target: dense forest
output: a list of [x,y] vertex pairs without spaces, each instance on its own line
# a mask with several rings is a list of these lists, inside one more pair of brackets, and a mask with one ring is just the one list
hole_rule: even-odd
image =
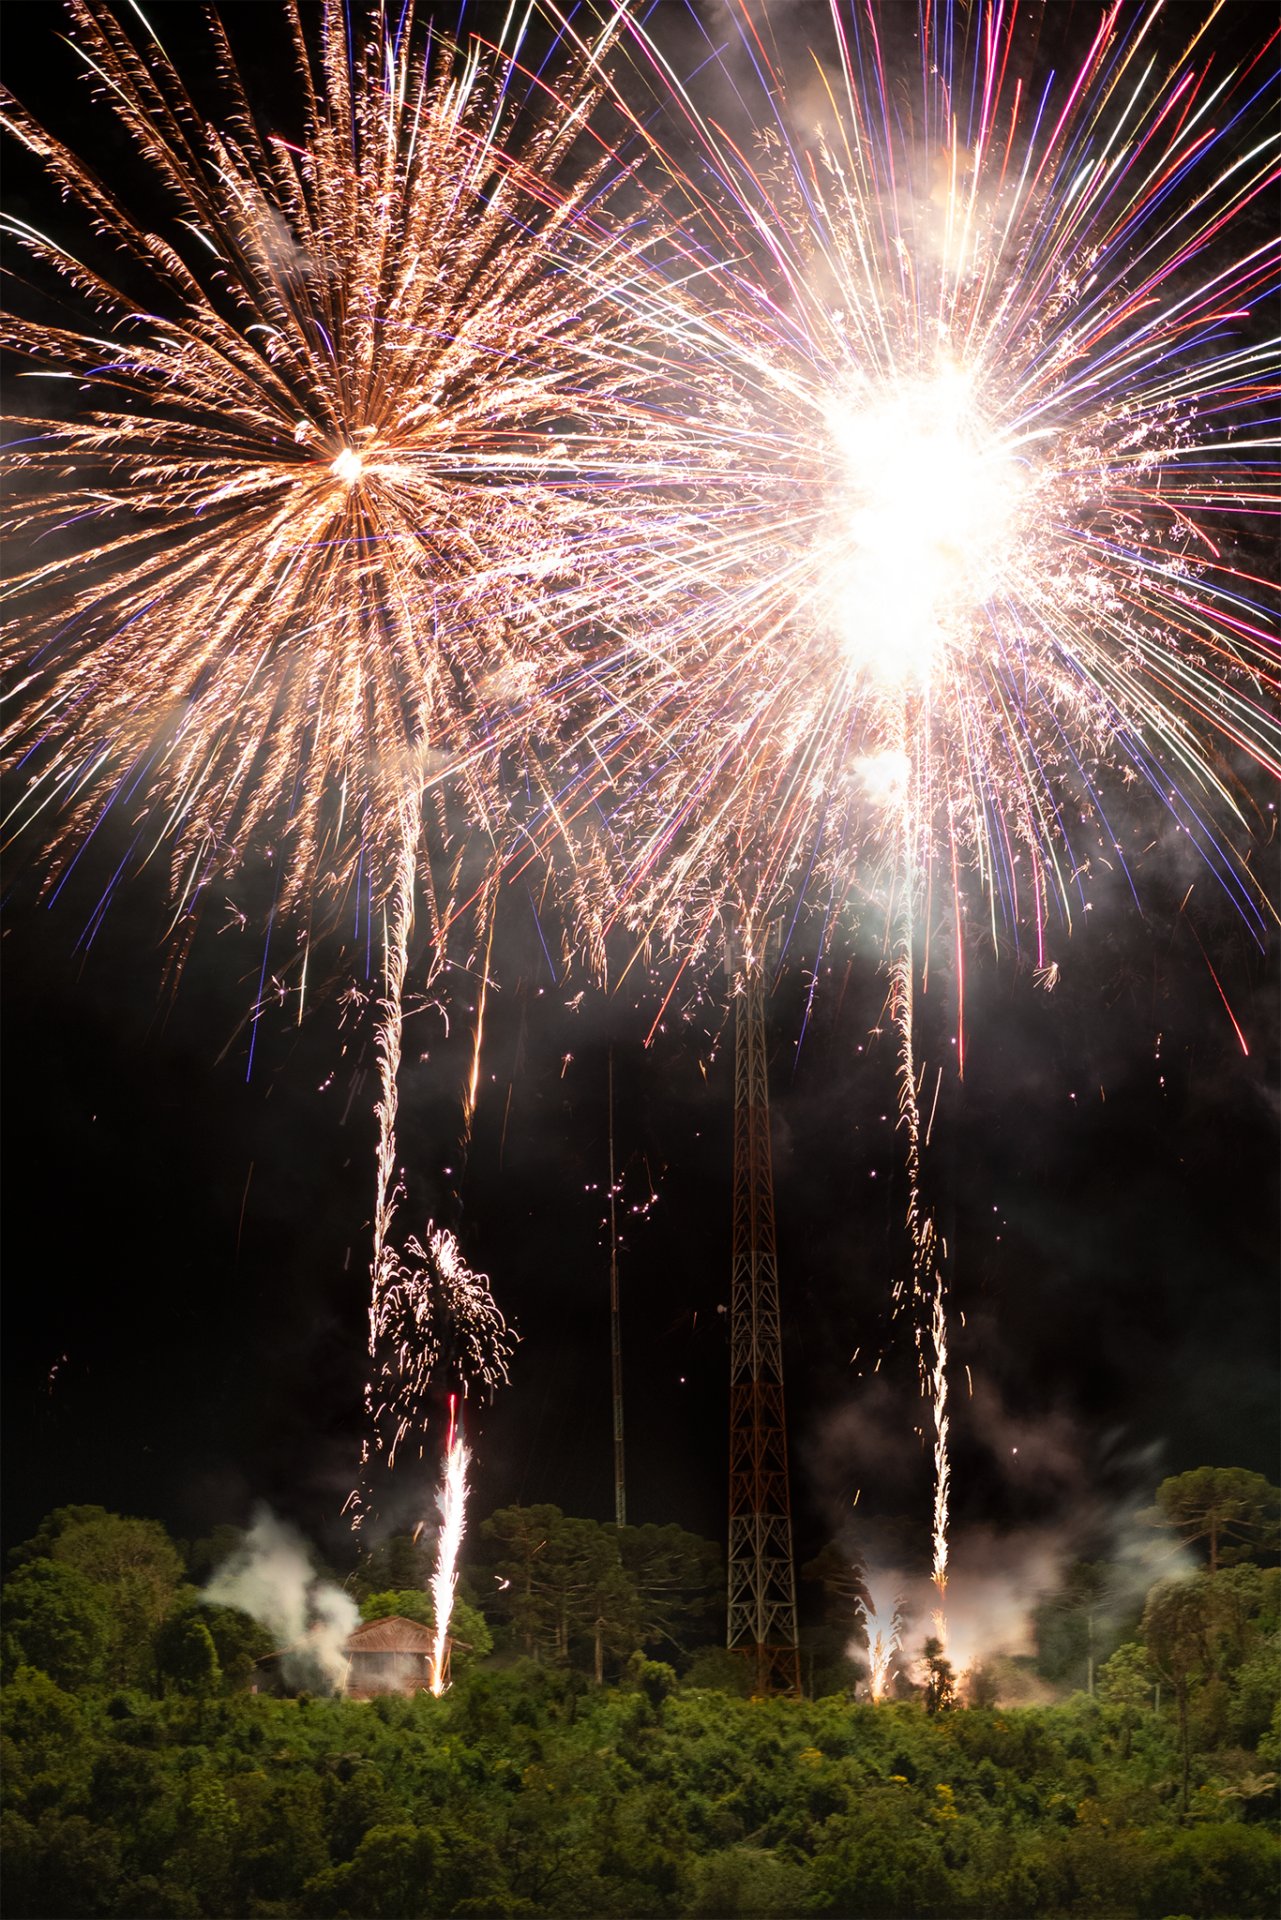
[[[264,1690],[262,1660],[280,1640],[245,1610],[213,1600],[246,1540],[234,1529],[182,1546],[156,1522],[79,1506],[57,1510],[10,1559],[3,1627],[6,1911],[9,1916],[277,1916],[582,1915],[1097,1916],[1245,1920],[1277,1911],[1276,1803],[1281,1750],[1276,1491],[1255,1474],[1209,1468],[1164,1482],[1148,1517],[1183,1550],[1179,1574],[1124,1602],[1107,1563],[1076,1563],[1032,1610],[1034,1653],[956,1674],[938,1644],[906,1639],[892,1700],[866,1700],[860,1571],[831,1547],[807,1567],[806,1699],[745,1699],[738,1662],[716,1645],[723,1595],[717,1549],[675,1527],[608,1528],[546,1506],[504,1509],[473,1527],[456,1616],[452,1686],[442,1695],[389,1693],[365,1702],[324,1693],[305,1671],[285,1696]],[[341,1591],[355,1616],[432,1621],[424,1541],[388,1539],[343,1580],[310,1572],[314,1596]]]

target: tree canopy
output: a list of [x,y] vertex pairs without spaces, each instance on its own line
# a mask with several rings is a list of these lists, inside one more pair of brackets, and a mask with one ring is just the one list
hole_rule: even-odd
[[[1280,1571],[1245,1562],[1154,1586],[1127,1639],[1100,1666],[1095,1699],[1076,1688],[1054,1705],[1000,1705],[1001,1672],[959,1681],[937,1642],[905,1649],[917,1683],[909,1698],[874,1707],[841,1689],[817,1700],[739,1698],[740,1665],[697,1635],[714,1627],[720,1587],[714,1549],[675,1528],[616,1529],[543,1507],[504,1509],[473,1529],[467,1578],[486,1608],[459,1594],[456,1631],[472,1645],[446,1694],[277,1698],[247,1691],[262,1630],[235,1609],[209,1605],[176,1575],[162,1528],[93,1510],[63,1508],[17,1556],[5,1593],[4,1845],[7,1909],[19,1920],[87,1915],[366,1919],[530,1913],[552,1916],[849,1916],[849,1920],[1019,1920],[1107,1914],[1110,1920],[1262,1920],[1276,1909]],[[363,1561],[364,1616],[432,1619],[422,1585],[370,1587],[367,1576],[420,1566],[399,1541]],[[1108,1590],[1107,1568],[1065,1575],[1066,1616]],[[121,1677],[119,1613],[140,1633],[134,1678]],[[168,1609],[149,1629],[134,1577]],[[852,1590],[831,1558],[831,1600],[838,1613]]]
[[1205,1546],[1211,1572],[1249,1560],[1271,1562],[1281,1551],[1281,1489],[1269,1483],[1263,1475],[1240,1468],[1201,1467],[1163,1480],[1157,1489],[1155,1504],[1148,1514],[1153,1523],[1175,1532],[1186,1544]]

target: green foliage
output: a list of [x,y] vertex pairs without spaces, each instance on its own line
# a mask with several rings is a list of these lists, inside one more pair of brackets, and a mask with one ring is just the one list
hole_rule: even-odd
[[236,1608],[201,1602],[200,1617],[206,1625],[212,1640],[226,1692],[246,1690],[254,1676],[256,1660],[274,1650],[274,1642],[269,1632],[249,1615]]
[[[1109,1920],[1227,1920],[1269,1915],[1276,1848],[1266,1828],[1245,1818],[1254,1788],[1229,1749],[1197,1774],[1197,1824],[1181,1831],[1168,1784],[1174,1754],[1167,1723],[1144,1700],[1131,1761],[1118,1760],[1113,1701],[928,1715],[916,1703],[875,1708],[841,1699],[751,1701],[678,1683],[670,1666],[639,1657],[622,1687],[595,1688],[571,1671],[533,1664],[467,1673],[444,1698],[298,1702],[268,1698],[68,1694],[41,1673],[17,1676],[8,1701],[9,1903],[14,1914],[409,1916],[518,1913],[608,1916],[719,1915],[968,1916],[978,1920],[1107,1913]],[[1128,1699],[1121,1664],[1108,1680],[1118,1703]]]
[[99,1587],[75,1567],[39,1557],[28,1562],[4,1584],[3,1666],[6,1675],[23,1665],[41,1669],[62,1685],[81,1688],[99,1681],[105,1673],[114,1624],[107,1600]]
[[665,1642],[680,1655],[721,1632],[725,1574],[718,1546],[675,1525],[638,1527],[605,1528],[615,1543],[622,1565],[636,1588],[643,1616],[644,1645],[650,1646]]
[[46,1516],[31,1538],[12,1550],[9,1556],[10,1564],[16,1568],[36,1559],[54,1558],[55,1545],[65,1532],[100,1521],[118,1517],[109,1515],[106,1509],[96,1505],[68,1505],[54,1510]]
[[954,1671],[951,1664],[944,1655],[941,1641],[931,1635],[923,1644],[922,1655],[927,1671],[924,1701],[926,1711],[933,1715],[948,1711],[955,1705],[956,1691]]
[[1223,1743],[1229,1733],[1262,1735],[1264,1704],[1258,1693],[1275,1676],[1277,1595],[1281,1580],[1277,1570],[1240,1565],[1220,1571],[1157,1584],[1148,1596],[1142,1623],[1143,1640],[1150,1666],[1173,1693],[1177,1709],[1181,1766],[1181,1806],[1188,1811],[1193,1754]]
[[110,1915],[117,1910],[114,1899],[120,1875],[120,1841],[115,1832],[96,1826],[79,1814],[61,1815],[46,1810],[35,1822],[6,1811],[0,1831],[4,1860],[7,1909],[15,1914],[78,1916]]
[[810,1906],[811,1876],[803,1866],[760,1847],[740,1846],[713,1855],[698,1863],[694,1870],[691,1902],[683,1910],[690,1915],[719,1917],[727,1915],[776,1916],[788,1920]]
[[42,1546],[50,1560],[84,1578],[100,1597],[110,1623],[104,1675],[117,1684],[151,1684],[155,1676],[152,1647],[152,1634],[178,1602],[184,1567],[181,1554],[158,1522],[113,1514],[96,1507],[67,1507],[50,1514],[35,1537],[20,1553],[30,1566],[37,1563],[31,1549]]
[[[541,1916],[849,1916],[849,1920],[944,1919],[1259,1920],[1274,1913],[1278,1847],[1271,1827],[1281,1746],[1274,1643],[1281,1575],[1248,1562],[1154,1589],[1140,1631],[1099,1669],[1097,1700],[1077,1693],[1058,1707],[971,1706],[927,1713],[923,1698],[876,1708],[842,1694],[811,1701],[740,1697],[744,1663],[709,1647],[682,1678],[648,1641],[606,1656],[620,1682],[596,1686],[587,1598],[618,1577],[643,1633],[710,1560],[661,1528],[639,1543],[546,1509],[506,1509],[491,1540],[491,1561],[526,1570],[539,1659],[463,1667],[445,1697],[290,1700],[229,1690],[229,1672],[258,1631],[234,1610],[199,1606],[154,1545],[96,1510],[64,1510],[9,1581],[20,1607],[12,1650],[47,1603],[45,1658],[63,1663],[64,1684],[27,1663],[7,1686],[4,1738],[6,1909],[25,1920],[84,1915],[215,1917]],[[133,1564],[89,1563],[88,1543],[125,1548],[131,1540],[171,1601],[144,1644],[161,1692],[112,1682],[113,1604],[134,1605]],[[56,1625],[87,1598],[108,1612],[101,1662],[58,1650]],[[366,1617],[430,1612],[422,1589],[387,1586],[366,1592]],[[941,1709],[949,1681],[941,1648],[932,1647],[929,1699]],[[58,1541],[81,1530],[83,1561],[55,1556]],[[557,1654],[561,1606],[568,1609],[567,1657]]]
[[674,1669],[668,1663],[646,1660],[640,1655],[634,1655],[628,1666],[628,1674],[655,1712],[675,1689],[677,1677]]
[[1271,1485],[1264,1476],[1244,1469],[1202,1467],[1164,1480],[1157,1489],[1155,1504],[1145,1517],[1152,1523],[1173,1530],[1185,1543],[1205,1546],[1210,1572],[1248,1561],[1274,1559],[1281,1549],[1281,1488]]
[[398,1617],[410,1620],[428,1627],[434,1627],[434,1606],[430,1593],[416,1589],[390,1590],[369,1593],[362,1601],[360,1607],[361,1618],[365,1621]]
[[1192,1829],[1174,1836],[1157,1869],[1157,1889],[1162,1912],[1184,1912],[1195,1920],[1219,1920],[1220,1916],[1263,1914],[1276,1904],[1278,1861],[1275,1837],[1256,1828],[1233,1825],[1218,1825]]
[[1152,1694],[1154,1675],[1143,1648],[1134,1642],[1127,1642],[1117,1649],[1099,1671],[1098,1690],[1100,1699],[1119,1712],[1129,1714],[1140,1712],[1149,1702]]
[[181,1693],[197,1698],[208,1698],[219,1689],[222,1676],[216,1647],[208,1624],[196,1612],[174,1615],[160,1627],[155,1639],[156,1664],[163,1680]]
[[1118,1732],[1122,1758],[1129,1758],[1134,1733],[1153,1698],[1154,1674],[1144,1649],[1131,1641],[1117,1648],[1099,1672],[1098,1695],[1108,1709]]
[[372,1546],[361,1556],[354,1584],[357,1597],[362,1601],[371,1594],[388,1590],[421,1591],[426,1589],[432,1573],[432,1549],[430,1535],[423,1531],[415,1533],[400,1533],[389,1535]]
[[601,1681],[607,1668],[615,1672],[633,1650],[664,1646],[683,1654],[714,1631],[715,1612],[723,1593],[718,1549],[677,1527],[616,1528],[565,1515],[553,1505],[498,1509],[480,1528],[476,1554],[488,1577],[486,1605],[507,1625],[516,1648],[532,1657],[580,1666]]
[[185,1571],[181,1555],[159,1522],[101,1512],[71,1509],[63,1512],[81,1512],[83,1517],[67,1521],[58,1528],[50,1549],[51,1558],[71,1565],[118,1596],[147,1606],[154,1618],[161,1618]]
[[731,1652],[722,1645],[700,1649],[691,1662],[685,1676],[686,1685],[692,1688],[708,1688],[745,1699],[749,1697],[752,1689],[752,1669],[742,1656]]
[[210,1534],[194,1541],[186,1550],[185,1559],[188,1578],[197,1586],[205,1586],[220,1568],[242,1550],[246,1536],[244,1528],[223,1523],[214,1528]]
[[[1076,1562],[1068,1568],[1058,1591],[1044,1595],[1033,1610],[1032,1623],[1037,1673],[1056,1684],[1068,1684],[1083,1689],[1087,1687],[1090,1660],[1100,1658],[1099,1640],[1103,1622],[1107,1580],[1106,1569],[1090,1563]],[[1112,1650],[1111,1644],[1101,1650],[1103,1657]]]
[[400,1916],[424,1911],[438,1856],[438,1838],[430,1831],[422,1831],[409,1824],[373,1826],[363,1837],[351,1862],[322,1870],[306,1884],[304,1912],[318,1916],[370,1916],[370,1920],[399,1920]]

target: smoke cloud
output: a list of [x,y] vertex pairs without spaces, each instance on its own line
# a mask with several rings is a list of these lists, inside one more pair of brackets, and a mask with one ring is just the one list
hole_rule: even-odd
[[359,1610],[350,1595],[317,1573],[307,1545],[297,1531],[275,1517],[266,1506],[255,1508],[252,1525],[240,1547],[215,1573],[201,1595],[206,1602],[237,1608],[253,1617],[273,1635],[283,1653],[283,1672],[290,1683],[340,1691],[346,1678],[345,1642],[359,1621]]
[[[1007,1509],[1022,1516],[997,1527],[954,1518],[945,1609],[947,1654],[959,1679],[981,1667],[1008,1703],[1054,1698],[1055,1690],[1015,1663],[1034,1652],[1033,1620],[1037,1604],[1061,1592],[1073,1562],[1086,1561],[1099,1568],[1104,1581],[1091,1610],[1100,1648],[1128,1632],[1154,1582],[1190,1574],[1195,1561],[1180,1542],[1142,1517],[1162,1470],[1159,1442],[1137,1448],[1119,1431],[1092,1437],[1066,1409],[1047,1407],[1030,1416],[1009,1409],[993,1381],[981,1379],[958,1405],[971,1472],[1000,1480]],[[802,1451],[813,1485],[832,1517],[841,1548],[862,1567],[875,1611],[867,1623],[869,1639],[879,1630],[888,1646],[896,1615],[902,1626],[900,1650],[889,1670],[919,1681],[919,1653],[938,1602],[927,1568],[928,1530],[922,1518],[907,1526],[902,1516],[913,1499],[921,1513],[922,1449],[904,1442],[904,1404],[887,1382],[877,1379],[863,1386],[858,1399],[829,1413],[816,1426]],[[874,1502],[899,1509],[897,1519],[850,1507],[850,1487],[869,1489]],[[857,1662],[867,1659],[861,1637],[852,1637],[846,1653]]]

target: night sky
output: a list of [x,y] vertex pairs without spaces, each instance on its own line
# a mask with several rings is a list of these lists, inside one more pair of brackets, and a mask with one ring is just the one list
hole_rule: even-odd
[[[298,1025],[290,1005],[263,1014],[251,1078],[245,1071],[262,936],[209,925],[175,996],[161,992],[163,896],[144,878],[119,897],[88,954],[75,950],[97,873],[84,872],[82,901],[15,909],[4,945],[8,1531],[19,1539],[51,1504],[82,1500],[159,1515],[183,1533],[238,1519],[261,1496],[323,1538],[333,1531],[358,1449],[373,1137],[368,1016],[340,1022],[336,991]],[[1229,921],[1214,958],[1252,1052],[1244,1058],[1189,928],[1115,906],[1064,945],[1060,986],[1046,994],[1016,953],[972,956],[965,1084],[946,1078],[926,1175],[953,1257],[956,1522],[1035,1522],[1158,1444],[1161,1471],[1214,1462],[1271,1471],[1275,1452],[1277,961],[1258,961]],[[612,1514],[605,1198],[608,1049],[615,1051],[617,1161],[624,1177],[623,1312],[629,1516],[719,1532],[724,1498],[733,1045],[723,976],[678,993],[649,1049],[643,1043],[665,989],[607,997],[584,978],[552,980],[524,890],[503,897],[476,1130],[464,1168],[459,1142],[474,993],[457,975],[450,1038],[438,1010],[419,1011],[408,1024],[400,1138],[411,1184],[405,1223],[448,1222],[522,1334],[509,1385],[482,1423],[475,1506],[544,1499],[602,1519]],[[893,1122],[893,1040],[881,1026],[883,983],[871,934],[825,965],[803,1043],[805,956],[783,965],[771,1007],[771,1059],[779,1244],[798,1534],[809,1545],[837,1526],[861,1485],[860,1515],[929,1511],[906,1323],[887,1320],[889,1280],[904,1267],[901,1155]],[[951,980],[940,971],[923,1010],[928,1062],[950,1039]],[[875,1384],[858,1370],[885,1350]],[[408,1508],[423,1483],[403,1473]]]
[[[244,1519],[261,1498],[339,1556],[360,1436],[374,1130],[370,1016],[340,1009],[353,958],[335,946],[317,957],[304,1021],[292,996],[249,1024],[263,960],[261,875],[235,888],[242,926],[214,895],[176,993],[166,987],[163,874],[147,871],[122,886],[87,951],[84,931],[123,849],[106,830],[53,907],[39,900],[40,848],[25,841],[7,852],[3,943],[6,1541],[21,1540],[52,1505],[81,1501],[158,1517],[186,1537]],[[1095,866],[1090,913],[1052,941],[1062,978],[1046,993],[1009,935],[994,950],[976,902],[966,992],[967,1075],[955,1081],[955,980],[936,963],[921,1014],[927,1086],[947,1063],[925,1186],[951,1250],[955,1526],[1006,1529],[1140,1497],[1161,1474],[1210,1462],[1277,1471],[1278,962],[1259,952],[1192,852],[1132,788],[1121,836],[1135,859],[1141,910],[1118,875]],[[543,1499],[602,1520],[613,1516],[605,1182],[608,1054],[613,1051],[624,1227],[621,1268],[629,1519],[679,1523],[724,1537],[733,1046],[724,975],[686,974],[647,1047],[671,974],[606,993],[585,974],[552,972],[524,879],[502,892],[475,1135],[465,1156],[459,1138],[476,978],[449,975],[449,1031],[437,1005],[417,1010],[407,1025],[399,1144],[410,1184],[403,1225],[449,1224],[521,1335],[509,1385],[479,1420],[473,1510]],[[906,1269],[903,1176],[877,914],[835,936],[806,1017],[815,935],[803,922],[777,970],[770,1019],[775,1169],[798,1556],[813,1552],[852,1516],[900,1521],[927,1552],[929,1478],[908,1322],[887,1317],[891,1280]],[[57,9],[20,8],[11,84],[38,72]],[[406,1467],[390,1518],[416,1520],[435,1474]],[[1265,810],[1255,865],[1275,898],[1277,861]],[[1210,969],[1211,962],[1251,1051],[1244,1056]]]

